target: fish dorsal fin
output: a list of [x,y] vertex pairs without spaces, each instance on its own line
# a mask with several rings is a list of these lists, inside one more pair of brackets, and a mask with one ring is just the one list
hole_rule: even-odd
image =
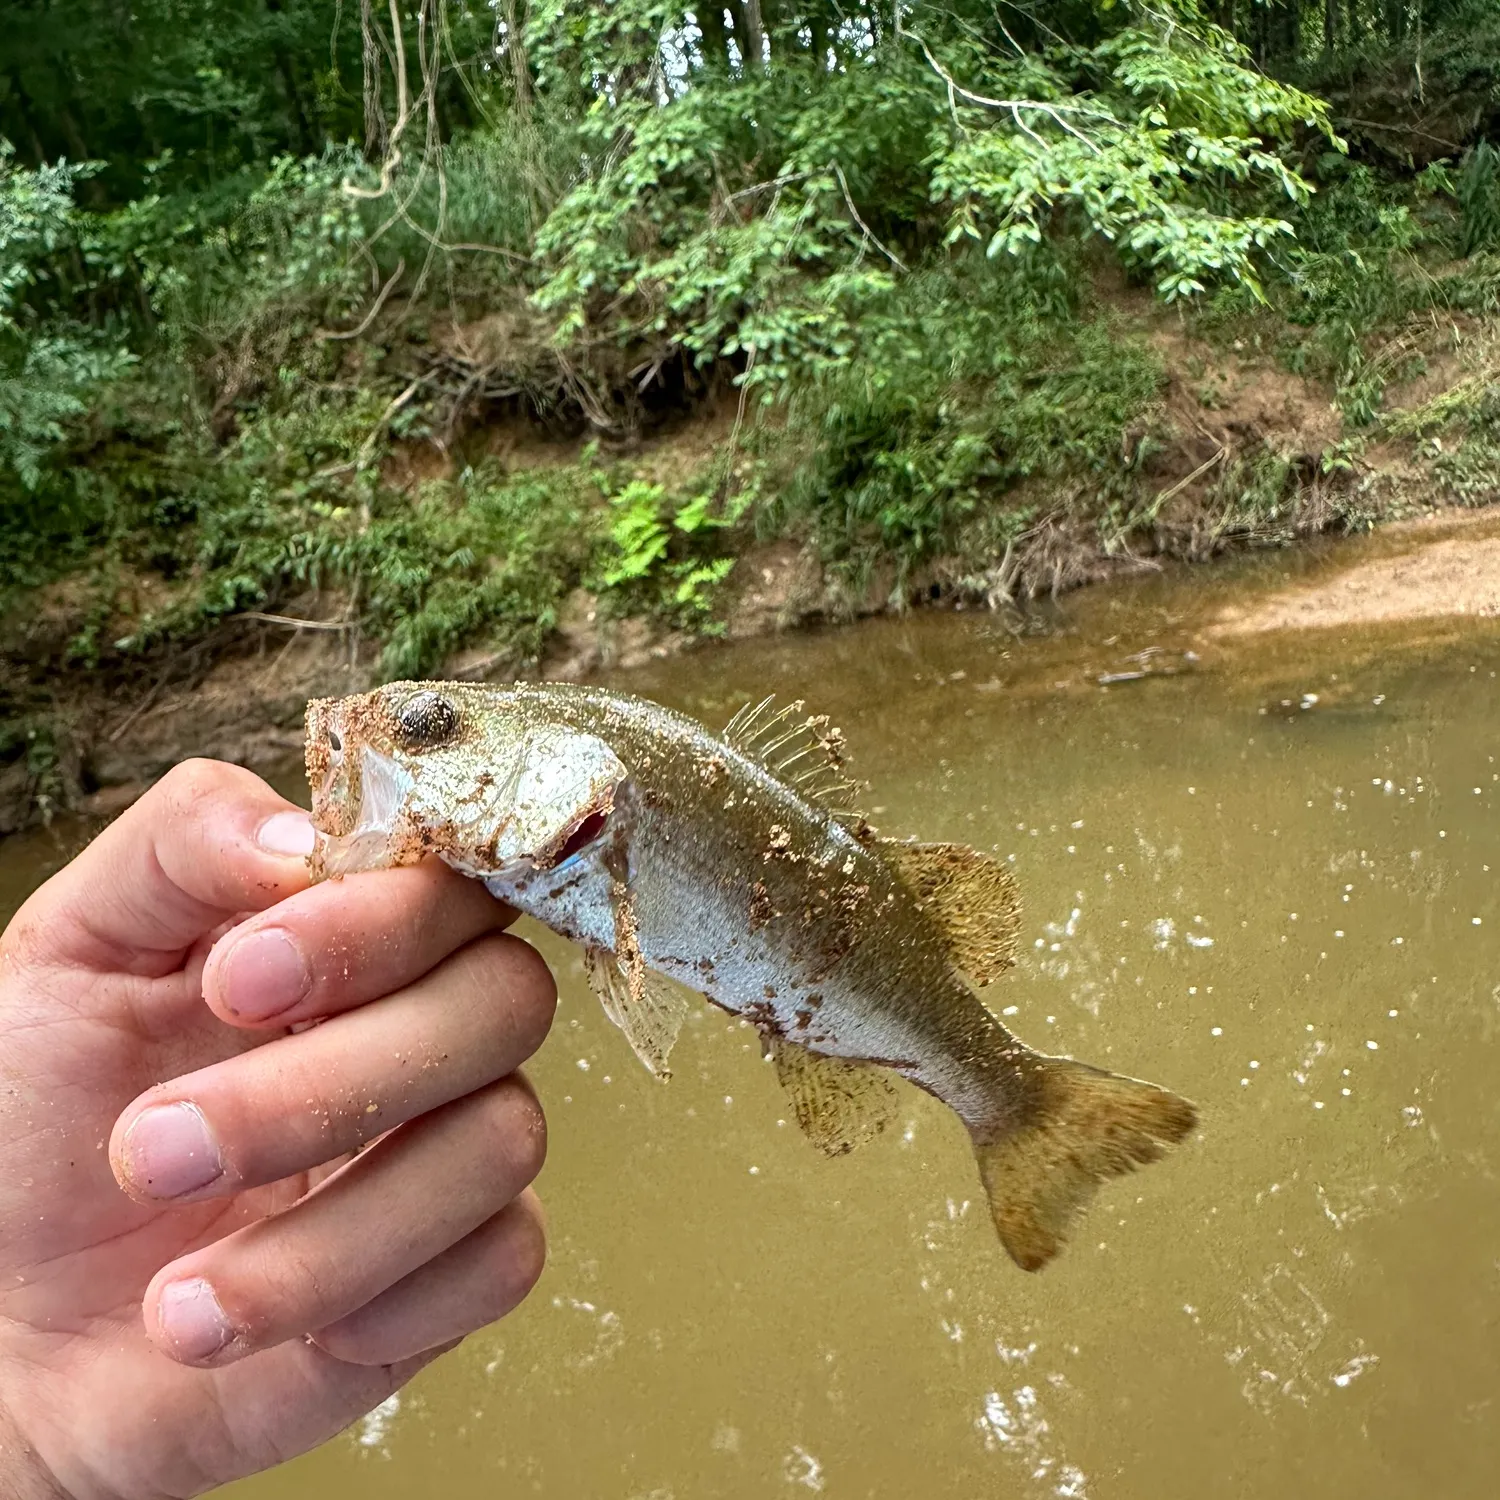
[[815,1053],[796,1043],[773,1036],[767,1039],[767,1050],[774,1063],[778,1079],[789,1096],[797,1123],[811,1142],[827,1156],[842,1156],[884,1131],[895,1117],[899,1098],[894,1084],[883,1069],[872,1063],[842,1059]]
[[669,1057],[688,1013],[691,992],[655,972],[643,968],[636,974],[628,973],[615,954],[603,949],[588,949],[584,958],[585,975],[611,1021],[619,1028],[644,1066],[658,1079],[670,1078]]
[[911,842],[881,839],[875,847],[945,934],[954,964],[979,987],[987,986],[1015,961],[1021,905],[1014,877],[1008,868],[989,856],[961,844]]
[[776,708],[774,695],[754,704],[746,704],[732,718],[721,736],[725,743],[756,762],[807,801],[842,819],[859,820],[852,799],[864,788],[848,774],[845,738],[826,715],[805,715],[805,703],[799,699]]

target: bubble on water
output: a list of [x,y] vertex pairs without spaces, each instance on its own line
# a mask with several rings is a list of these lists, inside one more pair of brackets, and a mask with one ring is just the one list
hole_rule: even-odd
[[576,1065],[580,1071],[588,1072],[591,1066],[588,1059],[584,1058],[578,1058]]
[[1371,1354],[1360,1354],[1350,1359],[1344,1367],[1330,1377],[1332,1383],[1341,1388],[1345,1388],[1363,1373],[1366,1368],[1378,1363],[1379,1356]]
[[1214,946],[1214,939],[1206,935],[1188,933],[1185,938],[1189,946],[1200,949],[1205,949]]

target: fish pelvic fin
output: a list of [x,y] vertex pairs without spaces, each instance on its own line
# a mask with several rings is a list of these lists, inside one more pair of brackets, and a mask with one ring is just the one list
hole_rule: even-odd
[[987,986],[1014,963],[1020,927],[1020,900],[1014,876],[1006,865],[965,845],[880,839],[875,848],[942,932],[954,965],[979,988]]
[[1060,1251],[1073,1221],[1103,1181],[1159,1159],[1167,1146],[1181,1142],[1195,1127],[1198,1115],[1193,1104],[1159,1087],[1067,1059],[1040,1058],[1033,1118],[993,1140],[975,1139],[976,1156],[998,1235],[1011,1258],[1025,1271],[1038,1271]]

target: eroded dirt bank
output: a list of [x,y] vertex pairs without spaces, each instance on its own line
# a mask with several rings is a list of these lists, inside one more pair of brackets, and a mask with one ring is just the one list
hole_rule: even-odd
[[[80,744],[90,744],[89,789],[80,805],[85,812],[111,813],[127,805],[149,782],[186,756],[206,755],[247,765],[267,775],[293,775],[301,754],[303,712],[308,698],[363,690],[375,681],[373,658],[338,634],[271,622],[256,650],[217,662],[195,685],[145,690],[131,698],[104,696],[72,706]],[[1312,630],[1379,628],[1383,636],[1404,621],[1500,617],[1500,514],[1446,511],[1386,528],[1372,536],[1332,543],[1296,583],[1260,580],[1246,586],[1249,597],[1224,607],[1213,599],[1229,582],[1215,569],[1203,572],[1203,621],[1194,634],[1211,642]],[[714,642],[697,642],[632,621],[604,621],[585,594],[571,600],[539,675],[572,681],[639,665],[688,649],[714,651]],[[734,639],[766,634],[816,613],[814,581],[796,550],[778,547],[746,561],[747,584],[729,631]],[[29,819],[19,783],[8,789],[0,783],[0,832],[13,831]],[[447,662],[446,675],[481,678],[488,664],[480,653]],[[996,616],[1019,633],[1028,623],[1017,615]]]

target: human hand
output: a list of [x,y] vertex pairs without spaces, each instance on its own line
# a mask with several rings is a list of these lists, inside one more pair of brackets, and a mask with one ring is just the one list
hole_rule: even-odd
[[384,1399],[464,1334],[507,1313],[537,1281],[545,1255],[542,1215],[528,1185],[541,1167],[546,1137],[540,1107],[515,1068],[540,1045],[554,1012],[554,984],[534,949],[498,931],[511,916],[477,884],[433,862],[308,887],[309,820],[247,770],[200,760],[176,768],[26,903],[0,939],[0,1473],[21,1495],[140,1500],[193,1495],[308,1450]]

